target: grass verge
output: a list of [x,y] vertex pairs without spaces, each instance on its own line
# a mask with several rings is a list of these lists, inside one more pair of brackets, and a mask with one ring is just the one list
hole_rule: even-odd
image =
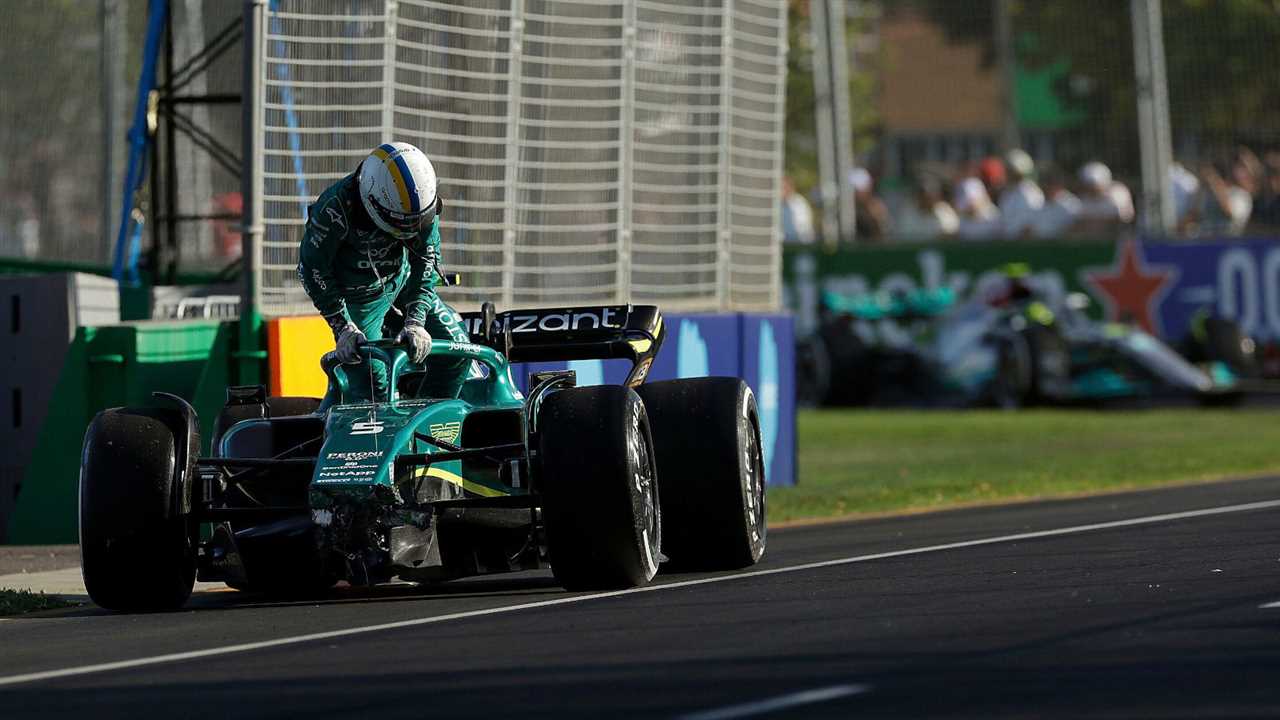
[[798,414],[798,487],[770,489],[767,504],[769,521],[776,522],[901,511],[939,509],[950,506],[1092,493],[1280,471],[1280,416],[1269,410],[1164,409],[1123,411],[1043,410],[1011,413],[995,411],[905,411],[811,410]]
[[38,611],[71,607],[77,604],[55,595],[47,595],[42,592],[36,593],[26,590],[0,589],[0,617],[15,615]]

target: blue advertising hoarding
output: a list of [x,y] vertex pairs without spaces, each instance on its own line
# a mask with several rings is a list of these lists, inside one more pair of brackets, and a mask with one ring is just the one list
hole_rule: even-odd
[[1245,334],[1266,342],[1280,341],[1280,242],[1271,238],[1233,238],[1229,239],[1191,242],[1134,242],[1128,247],[1120,246],[1117,252],[1123,269],[1125,252],[1135,251],[1134,266],[1140,271],[1128,279],[1131,295],[1142,293],[1147,297],[1134,297],[1129,306],[1145,300],[1152,306],[1152,320],[1157,333],[1172,341],[1183,339],[1194,315],[1202,310],[1236,321]]

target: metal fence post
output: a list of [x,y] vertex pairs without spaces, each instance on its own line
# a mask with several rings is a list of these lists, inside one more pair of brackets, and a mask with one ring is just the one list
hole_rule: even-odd
[[830,76],[833,119],[837,207],[841,240],[856,241],[856,212],[851,179],[853,167],[852,132],[848,76],[850,61],[846,40],[846,0],[828,0],[827,30],[829,35],[828,48],[830,55]]
[[521,69],[523,18],[523,0],[512,0],[511,4],[507,93],[506,161],[504,175],[504,188],[502,255],[502,308],[510,308],[514,301],[515,269],[515,257],[517,233],[517,211],[520,162],[520,139]]
[[263,167],[265,114],[264,103],[265,47],[264,16],[267,0],[245,0],[243,45],[244,49],[242,110],[243,170],[241,178],[242,210],[242,284],[237,381],[242,383],[257,382],[261,361],[258,357],[262,252],[264,232],[264,214],[263,203],[264,181]]
[[1002,95],[1000,149],[1003,153],[1021,147],[1021,134],[1017,114],[1016,75],[1015,71],[1016,55],[1013,44],[1013,34],[1011,12],[1012,0],[993,0],[994,30],[996,57],[1002,85]]
[[781,306],[782,246],[781,178],[784,173],[787,59],[789,54],[789,19],[786,4],[780,8],[780,18],[777,40],[777,74],[775,114],[776,143],[775,172],[772,186],[777,189],[778,201],[773,203],[773,210],[771,226],[771,265],[773,269],[769,297],[769,310],[776,310]]
[[397,23],[397,0],[385,0],[384,24],[383,89],[382,142],[387,143],[395,141],[395,95]]
[[256,308],[258,304],[258,278],[264,229],[262,196],[264,187],[263,164],[264,139],[263,134],[264,113],[262,92],[263,88],[264,58],[263,15],[268,0],[244,0],[244,43],[242,129],[244,170],[241,178],[243,209],[242,242],[244,309]]
[[815,96],[819,169],[822,206],[822,227],[824,244],[833,246],[846,239],[852,239],[854,234],[854,212],[849,185],[851,162],[847,75],[847,56],[845,40],[843,0],[812,0],[810,16]]
[[834,155],[834,132],[831,108],[832,104],[828,44],[826,0],[814,0],[810,4],[810,40],[812,48],[812,69],[815,105],[817,155],[819,168],[819,196],[821,204],[821,218],[820,227],[824,244],[832,247],[839,242],[839,222],[835,200],[837,192],[833,163]]
[[730,214],[732,206],[732,159],[731,154],[732,138],[733,44],[733,0],[725,0],[722,15],[721,50],[721,74],[719,146],[718,166],[719,198],[717,209],[716,237],[717,241],[716,284],[717,308],[723,312],[730,308],[731,282],[732,275],[730,271],[732,234]]
[[1134,42],[1136,85],[1138,100],[1138,127],[1141,153],[1142,183],[1140,226],[1147,234],[1168,235],[1175,230],[1176,221],[1169,174],[1172,150],[1164,45],[1163,41],[1161,0],[1130,0]]
[[635,91],[636,31],[637,17],[635,0],[626,0],[623,11],[621,87],[620,96],[622,103],[619,118],[619,181],[617,219],[617,242],[616,301],[620,303],[630,303],[632,236],[632,182],[634,141]]

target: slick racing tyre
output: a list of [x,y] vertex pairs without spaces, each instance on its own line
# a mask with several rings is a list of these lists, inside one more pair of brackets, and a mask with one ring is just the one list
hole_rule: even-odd
[[814,334],[797,342],[796,349],[796,384],[797,406],[804,408],[819,407],[830,392],[831,370],[830,359],[824,343],[820,335]]
[[649,412],[656,452],[663,522],[663,551],[674,569],[719,570],[740,568],[756,564],[764,553],[767,536],[765,518],[765,471],[757,408],[752,390],[740,379],[712,377],[665,381],[644,385],[638,391]]
[[617,385],[560,390],[546,397],[537,420],[540,467],[538,483],[543,495],[543,509],[551,567],[557,580],[569,590],[615,589],[646,585],[657,572],[661,539],[659,494],[649,422],[644,404],[632,389]]
[[1032,373],[1030,352],[1025,338],[1017,333],[1000,340],[996,346],[996,365],[989,389],[989,399],[994,406],[1001,409],[1012,410],[1023,407],[1029,400]]
[[1257,378],[1260,374],[1255,342],[1244,334],[1239,325],[1233,321],[1213,316],[1205,321],[1205,342],[1207,359],[1224,363],[1239,376],[1246,378]]
[[1039,324],[1032,324],[1020,333],[1029,353],[1029,385],[1027,389],[1027,397],[1030,402],[1043,403],[1064,396],[1069,392],[1070,380],[1070,351],[1066,342],[1055,328]]
[[835,406],[861,406],[870,404],[876,395],[875,366],[873,352],[857,333],[856,323],[850,317],[837,317],[823,324],[817,335],[825,351],[826,365],[825,393],[821,404]]
[[196,529],[189,517],[174,510],[182,504],[171,494],[177,490],[177,429],[183,426],[179,414],[170,410],[142,408],[117,408],[100,412],[92,421],[85,435],[79,491],[79,527],[83,576],[90,599],[103,608],[121,611],[152,611],[181,608],[192,591],[196,567]]

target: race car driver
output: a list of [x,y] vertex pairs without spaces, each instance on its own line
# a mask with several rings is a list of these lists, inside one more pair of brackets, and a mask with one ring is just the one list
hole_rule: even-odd
[[[414,364],[426,362],[427,376],[418,394],[425,397],[457,397],[470,365],[462,358],[427,359],[433,337],[465,342],[470,340],[458,313],[441,300],[434,289],[444,279],[439,267],[440,245],[439,218],[442,206],[436,173],[428,157],[418,148],[402,141],[378,145],[354,172],[330,186],[310,206],[299,255],[298,276],[306,292],[333,331],[337,356],[345,365],[362,362],[357,349],[364,341],[382,339],[384,322],[393,305],[403,314],[403,327],[395,339],[407,348]],[[352,396],[363,399],[385,397],[387,377],[381,362],[371,362],[368,370],[349,372]]]

